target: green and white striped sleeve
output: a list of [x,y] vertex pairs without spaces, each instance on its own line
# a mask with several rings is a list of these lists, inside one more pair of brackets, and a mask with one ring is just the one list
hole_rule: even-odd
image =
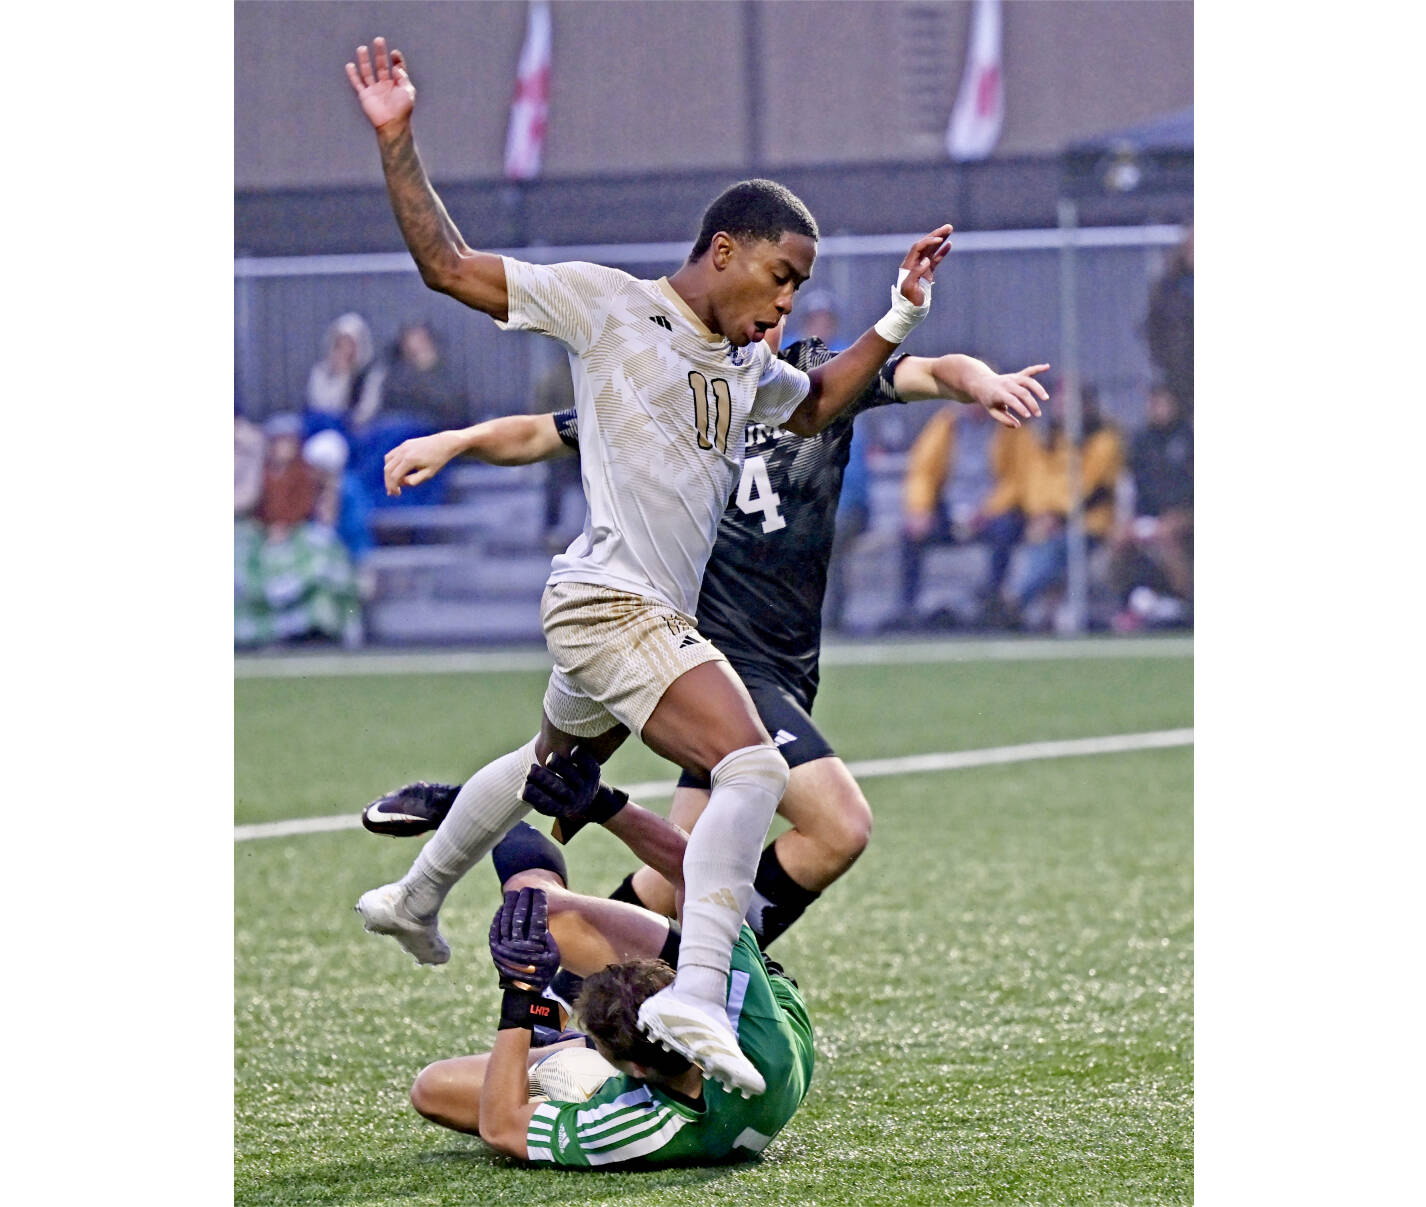
[[568,1166],[599,1166],[655,1157],[690,1120],[655,1097],[646,1086],[627,1078],[612,1079],[588,1102],[571,1104],[554,1102],[539,1104],[530,1121],[526,1139],[528,1158],[532,1161]]

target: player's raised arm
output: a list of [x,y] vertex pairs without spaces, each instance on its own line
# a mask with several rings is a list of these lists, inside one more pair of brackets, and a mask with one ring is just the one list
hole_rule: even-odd
[[1031,365],[1015,373],[998,374],[981,360],[962,354],[949,354],[936,358],[906,356],[895,366],[894,387],[897,395],[906,402],[949,398],[963,403],[981,405],[998,423],[1011,428],[1020,427],[1020,420],[1041,415],[1039,401],[1049,401],[1048,391],[1036,378],[1051,367],[1047,364]]
[[394,49],[388,54],[384,37],[374,38],[370,52],[365,45],[357,47],[356,62],[348,62],[344,69],[365,114],[375,129],[389,195],[401,232],[426,284],[502,321],[509,316],[504,265],[499,256],[469,248],[430,183],[418,154],[410,124],[416,95],[402,52]]
[[935,270],[951,249],[948,237],[953,228],[947,223],[915,242],[904,259],[892,294],[893,308],[872,328],[862,334],[850,347],[809,373],[812,383],[811,391],[783,426],[798,435],[811,436],[824,428],[862,394],[882,365],[928,312]]
[[526,1134],[534,1109],[528,1098],[528,1057],[533,1026],[550,1024],[556,1017],[554,1003],[541,995],[559,968],[559,949],[548,929],[547,902],[543,890],[528,887],[507,893],[493,919],[489,935],[490,949],[503,993],[498,1033],[486,1068],[479,1105],[479,1132],[484,1141],[499,1151],[521,1159],[528,1158]]
[[388,496],[399,496],[402,486],[416,486],[432,478],[451,460],[460,455],[468,455],[492,465],[512,466],[529,464],[572,454],[575,450],[561,439],[555,415],[508,415],[462,429],[445,431],[406,440],[386,454],[384,464],[385,485]]

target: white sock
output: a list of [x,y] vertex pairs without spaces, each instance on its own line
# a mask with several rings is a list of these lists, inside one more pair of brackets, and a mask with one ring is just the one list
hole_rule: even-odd
[[685,901],[676,983],[679,992],[724,1006],[732,949],[741,928],[753,891],[753,882],[768,830],[788,779],[787,764],[775,747],[758,745],[733,750],[712,769],[710,798],[689,839],[684,858]]
[[405,907],[417,918],[432,917],[438,911],[451,887],[492,849],[509,828],[530,809],[520,797],[531,764],[536,761],[534,738],[526,745],[495,760],[479,770],[462,786],[447,815],[400,882],[406,893]]

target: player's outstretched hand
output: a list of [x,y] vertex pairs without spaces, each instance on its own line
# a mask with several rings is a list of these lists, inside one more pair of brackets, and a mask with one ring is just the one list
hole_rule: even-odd
[[541,814],[555,818],[554,838],[565,844],[586,824],[602,824],[619,812],[629,800],[626,793],[600,783],[601,766],[593,756],[577,745],[568,756],[552,751],[544,766],[532,763],[521,798]]
[[555,940],[548,930],[547,899],[543,890],[528,887],[505,893],[502,905],[495,914],[490,930],[490,950],[502,988],[537,993],[546,988],[559,968],[560,954]]
[[912,244],[900,267],[908,274],[900,281],[899,292],[917,308],[927,303],[928,291],[921,286],[933,284],[935,269],[951,251],[949,236],[953,230],[952,224],[944,224]]
[[457,433],[448,431],[409,439],[388,452],[384,459],[384,476],[386,491],[389,496],[400,496],[402,486],[417,486],[435,476],[460,450]]
[[408,119],[414,107],[416,91],[407,71],[403,53],[394,49],[388,54],[385,38],[379,36],[373,39],[371,51],[364,44],[357,48],[355,63],[348,61],[345,66],[347,76],[361,104],[362,110],[375,128],[379,129],[391,122]]
[[1004,426],[1014,428],[1021,426],[1020,420],[1042,415],[1039,401],[1049,401],[1049,393],[1036,377],[1050,368],[1049,364],[1037,364],[1009,374],[987,374],[972,383],[968,391],[977,403],[987,410],[993,419]]

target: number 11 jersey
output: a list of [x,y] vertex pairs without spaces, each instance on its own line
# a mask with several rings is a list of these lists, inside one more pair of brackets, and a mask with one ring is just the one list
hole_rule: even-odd
[[738,349],[708,329],[664,279],[649,282],[608,267],[574,261],[541,267],[504,257],[510,313],[502,328],[540,332],[559,340],[569,352],[576,400],[583,488],[588,506],[584,529],[566,551],[554,559],[549,580],[593,583],[651,598],[694,616],[705,567],[724,511],[737,485],[744,456],[744,434],[749,424],[781,425],[807,396],[811,382],[803,371],[776,358],[762,341]]

